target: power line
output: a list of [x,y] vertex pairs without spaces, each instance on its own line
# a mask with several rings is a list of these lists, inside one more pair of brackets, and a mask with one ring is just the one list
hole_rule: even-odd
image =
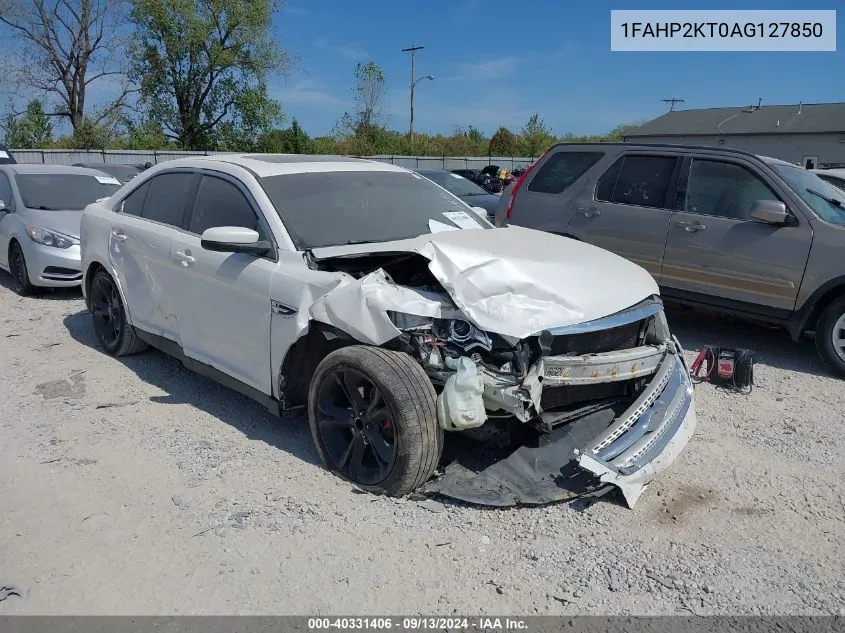
[[675,111],[675,104],[678,103],[683,103],[686,101],[682,99],[670,98],[672,99],[663,99],[662,101],[665,103],[669,104],[669,110],[670,112]]

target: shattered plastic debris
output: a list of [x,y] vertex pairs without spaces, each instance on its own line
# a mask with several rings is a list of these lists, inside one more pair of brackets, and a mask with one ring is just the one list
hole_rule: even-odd
[[518,505],[540,505],[604,492],[611,487],[580,467],[575,458],[575,449],[586,444],[608,426],[613,413],[609,411],[597,411],[553,432],[551,436],[540,440],[536,446],[522,446],[507,458],[497,462],[477,473],[456,462],[449,465],[441,478],[425,486],[426,492],[480,505],[503,507]]
[[442,391],[437,398],[437,415],[439,424],[445,429],[457,431],[482,426],[487,418],[483,397],[484,389],[484,383],[475,363],[469,357],[459,357],[456,362],[452,359],[447,359],[447,365],[456,370],[454,374],[449,377]]

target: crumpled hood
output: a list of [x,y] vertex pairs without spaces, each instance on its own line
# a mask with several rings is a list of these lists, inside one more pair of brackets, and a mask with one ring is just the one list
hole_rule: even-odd
[[[506,228],[453,230],[423,235],[414,239],[374,244],[342,246],[314,249],[313,256],[318,259],[348,255],[387,252],[415,252],[430,260],[429,269],[467,318],[483,330],[517,338],[533,335],[545,329],[585,322],[623,310],[659,292],[656,282],[645,269],[605,250],[571,239],[527,228],[511,226]],[[437,316],[439,306],[428,297],[416,294],[413,301],[408,301],[408,289],[385,285],[384,277],[372,273],[361,279],[343,283],[316,302],[311,311],[314,318],[342,327],[341,316],[350,323],[362,319],[385,321],[384,311],[391,310],[424,316]],[[377,344],[393,338],[398,332],[388,320],[391,336],[367,337]],[[357,293],[347,286],[357,284],[362,292]]]
[[80,234],[80,230],[82,215],[82,210],[40,210],[27,208],[26,212],[27,224],[40,228],[55,231],[78,239]]

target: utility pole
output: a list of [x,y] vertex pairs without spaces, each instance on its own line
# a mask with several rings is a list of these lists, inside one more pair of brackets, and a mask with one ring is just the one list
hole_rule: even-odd
[[683,99],[670,98],[672,99],[664,99],[662,100],[665,104],[666,103],[670,105],[669,112],[675,111],[675,104],[678,103],[684,103]]
[[410,47],[402,49],[402,52],[410,52],[411,56],[411,70],[410,93],[410,114],[409,137],[409,153],[413,154],[414,117],[414,91],[416,83],[415,76],[415,52],[421,50],[425,47],[421,45],[415,45]]

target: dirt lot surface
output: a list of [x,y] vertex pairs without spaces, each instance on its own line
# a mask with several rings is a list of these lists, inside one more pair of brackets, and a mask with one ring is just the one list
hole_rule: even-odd
[[845,405],[845,382],[825,374],[810,343],[794,344],[781,332],[670,312],[670,324],[688,350],[710,342],[758,349],[757,386],[750,396],[723,393],[706,384],[696,387],[699,430],[679,460],[630,511],[616,497],[594,503],[504,511],[368,496],[322,470],[303,419],[277,419],[252,402],[192,373],[156,351],[117,361],[99,351],[79,292],[59,292],[22,300],[11,292],[7,275],[0,278],[0,585],[16,584],[26,593],[0,602],[0,614],[444,614],[710,613],[845,614]]

